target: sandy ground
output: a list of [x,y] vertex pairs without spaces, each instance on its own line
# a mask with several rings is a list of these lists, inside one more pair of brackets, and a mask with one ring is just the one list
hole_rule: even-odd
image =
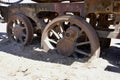
[[93,61],[92,64],[84,64],[78,60],[75,60],[71,58],[61,56],[57,54],[53,51],[48,53],[44,52],[44,50],[40,49],[40,45],[39,41],[35,40],[34,41],[30,46],[25,47],[21,47],[17,44],[13,42],[11,44],[8,40],[6,34],[6,29],[5,24],[0,24],[0,80],[120,80],[120,44],[119,40],[112,39],[111,47],[110,48],[103,51],[104,54],[105,55]]

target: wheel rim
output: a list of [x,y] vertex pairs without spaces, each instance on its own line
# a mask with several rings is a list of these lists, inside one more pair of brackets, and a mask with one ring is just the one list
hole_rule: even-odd
[[[71,55],[75,57],[79,56],[79,57],[83,58],[83,57],[88,59],[89,57],[89,60],[92,56],[97,57],[99,56],[100,51],[99,47],[99,42],[97,36],[95,34],[93,29],[91,28],[89,28],[89,26],[92,27],[89,25],[84,21],[80,18],[79,20],[78,17],[66,16],[61,16],[63,17],[59,17],[55,19],[50,23],[48,24],[43,33],[42,38],[42,46],[45,50],[56,49],[57,49],[57,52],[65,56],[69,56]],[[65,24],[66,21],[69,24],[65,25],[63,25],[63,23]],[[56,28],[57,26],[57,30]],[[86,26],[88,27],[85,27]],[[72,33],[74,34],[71,34]]]
[[8,38],[13,41],[15,41],[20,44],[22,45],[26,45],[30,43],[32,41],[33,37],[33,30],[32,25],[28,18],[25,16],[21,14],[17,14],[17,15],[12,16],[8,22],[7,26],[7,30]]

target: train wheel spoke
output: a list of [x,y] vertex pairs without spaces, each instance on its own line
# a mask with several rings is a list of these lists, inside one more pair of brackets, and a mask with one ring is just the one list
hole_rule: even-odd
[[90,41],[85,42],[77,43],[76,46],[80,46],[88,44],[90,44]]
[[75,49],[75,53],[76,52],[80,54],[82,54],[86,56],[90,56],[89,53],[85,52],[84,51],[79,49]]
[[60,39],[59,35],[58,34],[58,33],[53,30],[51,30],[57,39]]
[[48,41],[53,43],[56,44],[58,43],[56,41],[52,39],[48,39]]

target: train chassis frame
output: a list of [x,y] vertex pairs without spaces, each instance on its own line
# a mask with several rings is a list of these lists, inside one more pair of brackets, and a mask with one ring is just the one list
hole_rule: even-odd
[[[109,11],[111,10],[109,6],[104,8],[108,8],[110,9],[106,9],[107,11],[92,10],[90,9],[94,7],[87,4],[93,4],[88,1],[90,0],[86,0],[86,3],[83,1],[76,3],[44,3],[24,4],[14,4],[6,8],[7,7],[0,7],[1,13],[1,14],[4,18],[5,22],[7,22],[7,30],[8,36],[10,40],[14,40],[23,45],[27,45],[31,42],[33,38],[33,34],[38,34],[36,35],[41,36],[41,47],[48,51],[52,49],[56,49],[59,54],[66,56],[74,56],[72,57],[81,56],[88,61],[100,56],[100,45],[99,39],[103,41],[102,42],[106,41],[106,38],[115,38],[119,39],[120,37],[119,31],[120,33],[119,21],[120,17],[119,14],[113,11]],[[107,48],[111,40],[107,40]],[[110,25],[114,26],[114,29],[109,28]]]

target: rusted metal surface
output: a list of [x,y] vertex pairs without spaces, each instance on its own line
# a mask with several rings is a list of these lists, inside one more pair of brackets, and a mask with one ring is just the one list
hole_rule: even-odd
[[[15,4],[11,5],[8,7],[7,8],[2,6],[0,8],[1,14],[4,18],[6,22],[7,22],[10,17],[14,14],[23,14],[30,18],[34,21],[35,25],[37,30],[41,29],[41,31],[43,31],[45,26],[44,23],[41,22],[41,18],[49,18],[51,20],[58,16],[64,15],[68,12],[74,13],[74,15],[81,16],[85,18],[86,17],[90,18],[90,22],[89,23],[97,30],[99,30],[104,31],[102,30],[110,31],[114,31],[113,29],[109,29],[109,26],[112,25],[118,25],[118,24],[120,20],[120,5],[119,7],[120,1],[118,0],[86,0],[83,2],[85,0],[70,0],[70,1],[74,3],[61,3],[60,4],[61,0],[32,0],[40,3],[28,4]],[[117,30],[116,28],[115,31]],[[81,2],[79,1],[83,1]],[[102,36],[101,34],[100,36]],[[44,3],[41,3],[42,2]]]
[[120,0],[85,0],[85,5],[87,14],[88,13],[97,13],[95,14],[100,13],[110,13],[119,14],[120,12]]
[[51,11],[49,12],[56,12],[61,15],[64,15],[66,11],[67,12],[78,12],[82,15],[80,16],[85,16],[85,10],[84,12],[85,7],[84,9],[84,3],[63,3],[65,4],[61,3],[41,3],[37,4],[25,4],[13,5],[9,7],[10,13],[14,14],[15,13],[21,13],[19,12],[29,15],[28,12],[33,12],[33,14],[37,14],[37,13],[45,11],[47,12]]
[[113,11],[119,13],[120,13],[120,1],[118,0],[114,0],[113,7]]
[[84,3],[63,3],[65,4],[61,3],[42,3],[36,4],[36,3],[34,4],[18,4],[12,5],[8,7],[9,11],[9,17],[14,14],[23,14],[27,16],[33,20],[36,24],[37,28],[36,26],[37,31],[38,29],[42,29],[40,30],[43,31],[45,27],[41,21],[41,19],[46,18],[53,19],[58,16],[65,15],[67,11],[68,12],[71,12],[79,16],[81,16],[85,17]]
[[[120,37],[119,38],[120,34],[120,31],[118,30],[120,27],[119,25],[120,21],[120,0],[85,0],[85,8],[87,16],[90,20],[90,24],[95,28],[101,38],[102,37],[117,38],[119,39]],[[111,24],[114,28],[115,29],[111,28],[113,29],[110,28]]]
[[[0,6],[1,15],[3,16],[5,20],[8,24],[7,28],[8,36],[11,39],[15,40],[19,43],[25,45],[31,42],[33,37],[33,34],[42,35],[41,43],[43,48],[46,50],[55,49],[61,54],[65,56],[71,56],[82,55],[86,57],[91,58],[98,57],[100,53],[100,47],[98,37],[101,39],[104,38],[103,42],[107,38],[116,38],[120,39],[120,0],[70,0],[66,2],[63,2],[67,0],[31,0],[36,2],[38,3],[28,3],[12,4],[7,7],[4,7]],[[108,39],[106,47],[108,47],[110,42]],[[20,22],[18,24],[17,20],[18,21]],[[86,20],[87,21],[89,22],[87,24]],[[64,23],[68,23],[67,25]],[[62,15],[67,15],[65,16]]]
[[[78,17],[72,16],[63,16],[56,18],[49,23],[48,24],[45,29],[42,35],[42,39],[41,42],[42,46],[45,50],[56,49],[57,47],[57,52],[62,55],[67,56],[74,55],[72,56],[77,55],[78,57],[78,55],[82,56],[81,55],[85,56],[82,58],[92,59],[94,56],[94,58],[99,56],[100,52],[100,50],[99,41],[97,36],[93,28],[87,23],[86,23],[84,19]],[[69,23],[65,25],[61,25],[66,22],[70,22]],[[62,27],[62,30],[57,30],[60,29],[61,29]],[[70,26],[73,25],[75,26]],[[56,29],[57,28],[59,29]]]
[[101,13],[105,12],[103,13],[108,12],[112,12],[113,8],[113,0],[85,0],[86,8],[86,9],[88,13],[92,13],[103,12]]
[[[80,30],[75,26],[70,26],[65,32],[64,38],[60,40],[57,44],[57,49],[58,53],[60,53],[65,56],[70,56],[74,51],[75,46],[74,48],[75,45],[75,42],[79,36],[79,34]],[[66,45],[68,46],[65,46]]]
[[8,38],[12,41],[16,41],[16,42],[21,44],[22,45],[26,45],[32,41],[33,37],[33,28],[31,23],[27,17],[21,14],[19,14],[15,15],[11,16],[11,17],[8,22],[7,26],[7,30]]

